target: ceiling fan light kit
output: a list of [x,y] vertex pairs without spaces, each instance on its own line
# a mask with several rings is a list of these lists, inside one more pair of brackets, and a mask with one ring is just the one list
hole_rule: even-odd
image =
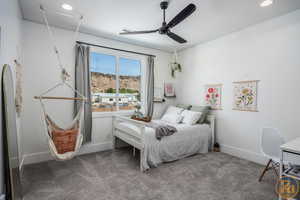
[[269,6],[273,4],[273,0],[263,0],[260,5],[261,7],[265,7]]
[[187,41],[181,37],[171,31],[171,29],[180,23],[188,17],[196,10],[196,6],[193,4],[192,3],[187,6],[168,23],[166,21],[166,9],[168,8],[169,2],[167,1],[162,1],[160,4],[160,6],[163,11],[163,19],[162,26],[159,28],[154,30],[138,31],[130,31],[125,29],[124,31],[119,34],[124,35],[143,34],[154,33],[158,32],[159,34],[166,35],[174,40],[179,43],[186,43]]

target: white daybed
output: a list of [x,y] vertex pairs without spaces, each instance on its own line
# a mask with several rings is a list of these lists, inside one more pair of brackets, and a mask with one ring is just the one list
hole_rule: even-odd
[[[155,137],[155,130],[147,123],[131,119],[127,117],[117,115],[113,117],[113,149],[116,145],[116,138],[120,139],[140,150],[140,170],[144,171],[163,162],[167,162],[177,160],[198,153],[206,153],[213,147],[215,139],[215,115],[208,115],[207,118],[208,124],[185,125],[183,124],[169,124],[177,128],[177,132],[170,136],[167,136],[158,141]],[[161,123],[160,120],[152,120],[157,123]]]

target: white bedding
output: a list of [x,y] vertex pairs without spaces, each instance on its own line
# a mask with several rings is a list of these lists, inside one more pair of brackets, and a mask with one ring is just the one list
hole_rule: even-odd
[[[155,134],[155,129],[146,127],[145,131],[144,140],[144,154],[142,164],[145,170],[151,167],[155,167],[159,164],[163,162],[167,162],[176,160],[198,153],[207,153],[210,147],[211,141],[211,128],[206,124],[202,125],[198,124],[194,125],[180,124],[168,124],[177,128],[177,132],[170,136],[163,137],[160,141],[156,139]],[[132,134],[137,136],[141,136],[140,130],[132,124],[125,122],[123,122],[118,125],[121,130],[126,130],[126,132],[132,132]],[[152,120],[156,123],[166,123],[159,120]]]

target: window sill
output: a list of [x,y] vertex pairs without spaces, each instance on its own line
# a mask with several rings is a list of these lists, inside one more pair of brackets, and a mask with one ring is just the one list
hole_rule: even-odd
[[104,118],[113,117],[115,115],[122,115],[126,116],[131,115],[135,112],[132,110],[129,111],[127,110],[123,111],[119,111],[107,112],[93,112],[92,114],[92,118],[95,119],[100,118]]

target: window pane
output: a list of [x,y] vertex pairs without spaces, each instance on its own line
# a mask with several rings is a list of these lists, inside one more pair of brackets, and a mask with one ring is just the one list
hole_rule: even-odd
[[133,110],[135,105],[141,102],[141,64],[139,60],[128,59],[124,58],[120,58],[119,61],[119,109],[122,110]]
[[92,111],[97,112],[102,112],[115,111],[117,108],[116,103],[117,105],[116,90],[116,57],[114,56],[91,52],[91,65],[90,63],[91,70],[91,84],[92,106]]

